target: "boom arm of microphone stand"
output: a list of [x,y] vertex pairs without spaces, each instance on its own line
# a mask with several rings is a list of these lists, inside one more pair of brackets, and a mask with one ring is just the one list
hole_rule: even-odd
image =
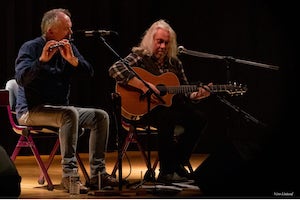
[[216,59],[220,59],[220,60],[224,58],[221,56],[211,54],[202,52],[195,51],[191,50],[184,49],[180,52],[188,55],[190,55],[198,57],[207,58]]
[[255,62],[251,61],[248,61],[239,59],[235,59],[235,62],[239,63],[244,64],[255,66],[263,68],[275,70],[279,70],[279,67],[277,66],[271,65],[260,63]]
[[236,59],[230,56],[223,56],[217,55],[201,52],[196,51],[188,50],[182,47],[181,46],[180,52],[185,54],[199,57],[206,58],[215,59],[224,60],[228,61],[233,62],[250,65],[253,66],[275,70],[279,70],[279,67],[274,65],[270,65],[256,62],[239,59]]

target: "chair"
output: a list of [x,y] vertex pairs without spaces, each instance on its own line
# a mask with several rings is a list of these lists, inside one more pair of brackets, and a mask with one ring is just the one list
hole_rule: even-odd
[[[152,166],[150,157],[151,155],[150,150],[148,145],[148,153],[146,153],[145,149],[139,139],[139,136],[146,135],[146,136],[153,135],[157,134],[157,130],[155,127],[142,124],[136,123],[137,121],[128,120],[128,118],[123,116],[124,113],[121,113],[121,96],[117,93],[112,93],[113,101],[114,109],[120,109],[118,110],[114,110],[114,115],[118,115],[120,116],[115,116],[116,122],[120,129],[122,127],[127,133],[120,151],[120,155],[121,159],[123,159],[130,144],[136,144],[147,167],[147,171],[144,176],[144,180],[149,181],[155,181],[155,170],[158,164],[159,160],[158,155]],[[177,125],[174,130],[174,139],[184,132],[184,130],[182,126]],[[119,158],[117,160],[112,171],[112,176],[116,176],[116,172],[119,166]],[[188,168],[190,172],[194,172],[190,162],[184,163]]]
[[[10,123],[14,132],[20,135],[20,136],[11,157],[13,161],[15,160],[20,151],[22,147],[30,148],[41,170],[41,174],[38,179],[38,184],[44,184],[45,178],[48,184],[47,187],[48,190],[53,190],[54,188],[53,184],[49,175],[48,170],[57,152],[60,145],[58,135],[59,128],[55,127],[47,126],[29,126],[19,125],[16,123],[15,114],[16,94],[17,96],[18,85],[13,78],[6,83],[5,90],[3,89],[0,90],[0,97],[1,101],[0,106],[2,107],[6,107]],[[36,136],[38,137],[42,135],[49,137],[57,137],[56,141],[46,162],[42,160],[38,149],[35,144],[34,137]],[[82,171],[87,183],[89,183],[89,177],[85,168],[80,158],[78,153],[76,153],[76,157],[79,165]]]
[[[123,119],[122,121],[121,119],[122,126],[127,132],[127,134],[123,142],[123,144],[121,150],[121,158],[123,159],[130,144],[136,144],[146,165],[147,169],[147,171],[144,176],[145,181],[146,180],[153,181],[155,177],[155,168],[152,168],[152,166],[150,156],[150,151],[148,146],[148,155],[145,150],[145,149],[139,139],[139,135],[144,135],[148,136],[151,134],[157,134],[157,129],[154,127],[148,127],[139,125],[135,125],[131,123],[127,122]],[[118,160],[117,160],[112,171],[112,176],[116,176],[116,171],[118,170],[119,162]]]

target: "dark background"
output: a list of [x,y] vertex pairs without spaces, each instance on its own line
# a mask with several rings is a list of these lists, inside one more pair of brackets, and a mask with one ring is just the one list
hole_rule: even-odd
[[[239,151],[247,159],[257,152],[276,163],[285,163],[280,165],[285,171],[279,173],[285,173],[293,168],[295,160],[296,144],[295,136],[297,131],[298,107],[296,103],[296,96],[298,92],[296,78],[298,58],[298,32],[299,16],[295,3],[289,1],[247,0],[242,1],[234,0],[220,1],[216,0],[204,1],[189,0],[183,1],[161,1],[115,0],[99,1],[87,0],[83,1],[49,0],[39,1],[29,0],[23,1],[11,0],[3,5],[1,19],[0,85],[4,87],[7,80],[14,76],[14,62],[19,48],[25,41],[40,36],[40,23],[43,13],[50,9],[59,7],[68,8],[72,12],[73,31],[101,29],[118,31],[119,35],[112,35],[105,37],[105,41],[122,57],[128,54],[132,46],[137,45],[144,31],[155,21],[162,18],[167,20],[177,33],[178,43],[188,49],[217,55],[228,56],[238,59],[279,66],[280,70],[273,70],[226,60],[209,59],[182,54],[180,58],[184,64],[187,76],[191,83],[197,82],[222,84],[228,81],[235,81],[247,86],[248,92],[242,96],[224,96],[237,110],[222,102],[214,95],[199,103],[199,108],[205,110],[208,120],[208,126],[199,145],[195,151],[201,153],[210,153],[216,150],[222,144],[227,142],[234,143]],[[104,109],[111,113],[112,109],[110,93],[114,91],[114,82],[108,75],[108,69],[118,58],[105,45],[98,37],[85,37],[79,34],[74,34],[74,42],[85,57],[95,67],[95,76],[91,79],[79,76],[74,78],[71,96],[71,102],[75,105],[99,107]],[[12,131],[2,111],[0,144],[5,147],[9,153],[13,150],[17,137]],[[112,120],[109,149],[115,151],[115,126]],[[88,136],[82,136],[79,146],[80,151],[87,151]],[[46,153],[51,148],[51,144],[40,141],[41,153]]]

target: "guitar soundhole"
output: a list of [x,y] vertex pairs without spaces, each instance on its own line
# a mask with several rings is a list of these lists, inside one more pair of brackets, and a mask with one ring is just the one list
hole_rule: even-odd
[[163,96],[167,94],[167,90],[166,86],[162,85],[164,84],[160,84],[156,86],[157,88],[160,92],[160,96]]

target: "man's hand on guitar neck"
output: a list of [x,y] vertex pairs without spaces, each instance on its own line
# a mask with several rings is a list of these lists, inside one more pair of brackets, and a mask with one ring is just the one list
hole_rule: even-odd
[[190,99],[193,100],[199,100],[207,97],[210,96],[210,90],[209,86],[210,87],[214,84],[212,83],[208,83],[210,84],[199,87],[198,91],[196,92],[192,92],[190,95]]

